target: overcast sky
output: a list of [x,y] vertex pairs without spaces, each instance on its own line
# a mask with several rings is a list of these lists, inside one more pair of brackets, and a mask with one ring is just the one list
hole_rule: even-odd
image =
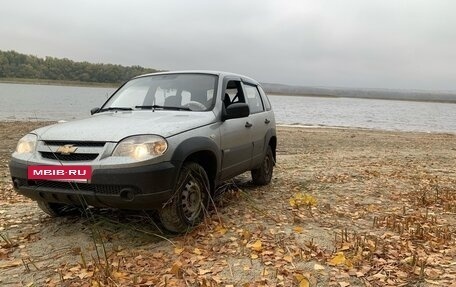
[[125,1],[102,0],[54,1],[45,0],[33,1],[2,1],[0,12],[0,49],[17,51],[42,57],[50,56],[81,61],[135,65],[168,70],[199,69],[224,70],[248,75],[260,81],[311,86],[456,90],[456,1],[389,0],[278,1],[216,1],[212,0],[174,1],[129,0]]

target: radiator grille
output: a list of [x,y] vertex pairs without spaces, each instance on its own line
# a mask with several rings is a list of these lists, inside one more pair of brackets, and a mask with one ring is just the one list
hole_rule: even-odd
[[75,153],[67,155],[62,154],[58,153],[46,152],[40,152],[41,156],[44,158],[53,160],[66,161],[90,161],[95,159],[98,155],[99,154],[90,153],[86,154],[80,153]]
[[[98,156],[104,150],[105,142],[93,141],[71,141],[51,140],[43,141],[39,144],[37,149],[42,157],[46,159],[65,162],[90,161],[95,160]],[[70,146],[71,153],[59,152],[60,149],[65,146]]]

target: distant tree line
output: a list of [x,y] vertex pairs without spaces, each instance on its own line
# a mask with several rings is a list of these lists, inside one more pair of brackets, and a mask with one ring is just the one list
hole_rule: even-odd
[[61,59],[50,57],[40,58],[36,56],[23,54],[13,51],[0,51],[0,78],[16,78],[39,79],[69,81],[89,82],[100,83],[121,83],[135,76],[146,73],[156,72],[158,70],[146,68],[139,66],[125,66],[109,64],[95,64],[87,62],[76,62],[65,58]]

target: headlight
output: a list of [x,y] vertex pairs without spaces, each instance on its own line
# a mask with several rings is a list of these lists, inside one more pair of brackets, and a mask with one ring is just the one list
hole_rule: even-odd
[[141,160],[145,160],[157,157],[165,153],[168,146],[166,140],[162,137],[155,135],[142,135],[140,136],[135,136],[129,137],[120,141],[114,150],[112,156],[130,157],[131,158],[139,161]]
[[19,141],[16,148],[16,153],[22,154],[35,152],[34,151],[36,146],[37,138],[38,137],[34,134],[27,134],[19,140]]

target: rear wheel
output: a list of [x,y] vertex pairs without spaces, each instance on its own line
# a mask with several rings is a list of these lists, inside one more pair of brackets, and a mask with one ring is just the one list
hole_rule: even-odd
[[201,222],[207,209],[209,197],[210,187],[207,174],[203,167],[196,163],[191,162],[185,164],[182,168],[176,186],[174,194],[170,201],[159,211],[160,220],[165,228],[170,231],[178,233],[184,233]]
[[269,184],[272,178],[274,164],[274,160],[272,150],[270,146],[268,146],[267,150],[262,163],[260,167],[251,171],[252,179],[252,180],[255,185],[265,185]]
[[40,209],[52,217],[56,217],[74,214],[78,211],[78,207],[71,205],[64,204],[58,203],[54,203],[43,201],[37,201],[37,203]]

